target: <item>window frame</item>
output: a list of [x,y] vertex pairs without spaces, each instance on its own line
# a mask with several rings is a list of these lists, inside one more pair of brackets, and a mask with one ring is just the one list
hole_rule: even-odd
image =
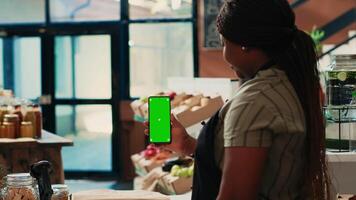
[[[89,176],[100,177],[113,177],[122,178],[125,173],[127,173],[123,167],[122,159],[120,159],[120,152],[122,152],[122,147],[119,139],[120,101],[130,101],[134,99],[130,95],[130,65],[129,28],[130,24],[159,23],[173,23],[178,22],[191,23],[192,27],[193,47],[193,67],[194,77],[198,77],[199,73],[199,61],[197,7],[197,0],[192,0],[192,15],[188,18],[163,18],[129,19],[129,5],[128,0],[121,0],[120,2],[120,19],[113,21],[94,21],[72,22],[51,22],[50,17],[50,0],[45,0],[45,23],[28,23],[0,24],[0,37],[9,38],[18,36],[22,37],[27,36],[37,36],[41,38],[41,73],[42,95],[50,95],[53,102],[49,105],[43,105],[43,115],[49,119],[44,122],[44,128],[49,131],[55,133],[56,127],[55,116],[55,105],[84,105],[109,104],[112,108],[113,129],[112,140],[112,171],[99,171],[95,170],[89,171],[65,171],[67,177]],[[73,98],[65,99],[55,97],[55,93],[54,40],[55,36],[66,35],[91,35],[93,34],[109,34],[111,37],[111,68],[112,80],[111,84],[112,90],[112,95],[111,99],[77,99]],[[4,62],[4,70],[6,65],[13,64]]]

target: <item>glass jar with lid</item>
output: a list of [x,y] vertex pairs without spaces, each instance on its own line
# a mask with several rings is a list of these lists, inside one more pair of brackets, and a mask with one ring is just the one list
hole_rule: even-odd
[[12,139],[16,138],[16,131],[15,124],[11,122],[3,122],[2,126],[0,127],[1,129],[1,137],[6,138],[12,138]]
[[3,199],[6,200],[16,200],[20,199],[33,200],[39,200],[39,195],[35,179],[28,173],[20,173],[16,174],[8,174],[5,178],[5,187],[3,190]]
[[15,138],[19,137],[20,135],[20,126],[21,128],[20,120],[19,116],[15,114],[6,114],[5,116],[4,114],[4,118],[3,121],[6,122],[14,123],[15,129]]
[[33,127],[32,122],[23,121],[22,120],[21,125],[20,137],[25,138],[23,137],[31,138],[35,138],[33,131]]
[[54,184],[56,185],[52,185],[53,194],[51,200],[69,200],[69,192],[68,187],[67,185],[59,184]]

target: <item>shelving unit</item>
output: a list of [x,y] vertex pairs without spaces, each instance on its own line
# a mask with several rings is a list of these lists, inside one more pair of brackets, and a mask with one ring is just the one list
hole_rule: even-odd
[[[354,118],[350,118],[349,116],[350,112],[355,112],[356,114],[356,105],[346,105],[334,106],[330,105],[328,106],[324,106],[323,109],[324,114],[326,122],[327,123],[336,123],[338,127],[338,133],[337,145],[331,145],[335,147],[328,149],[328,151],[335,152],[345,152],[352,151],[353,142],[356,142],[356,141],[353,141],[351,134],[353,134],[349,132],[348,140],[343,139],[342,136],[342,124],[349,123],[356,123],[356,119]],[[345,142],[348,143],[348,149],[345,149]],[[326,140],[330,142],[327,144],[330,144],[332,140],[328,139]]]

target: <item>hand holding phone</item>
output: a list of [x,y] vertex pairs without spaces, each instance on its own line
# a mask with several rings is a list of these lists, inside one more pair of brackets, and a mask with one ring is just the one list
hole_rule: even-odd
[[167,96],[151,96],[148,100],[149,129],[149,139],[150,143],[161,144],[167,144],[171,143],[171,121],[170,117],[171,113],[170,104],[170,98]]
[[[191,155],[195,150],[196,144],[196,140],[188,135],[184,127],[178,121],[173,114],[170,114],[170,104],[169,99],[160,96],[158,97],[149,97],[149,122],[145,122],[144,125],[149,129],[145,129],[145,134],[149,136],[149,142],[159,145],[159,147],[167,149],[186,155]],[[168,119],[168,123],[166,119],[162,121],[162,117]],[[161,118],[161,120],[157,119]]]

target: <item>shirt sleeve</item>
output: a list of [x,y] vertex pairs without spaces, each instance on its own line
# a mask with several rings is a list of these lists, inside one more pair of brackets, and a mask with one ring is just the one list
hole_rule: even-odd
[[263,105],[254,101],[250,101],[248,102],[240,102],[232,104],[230,108],[227,112],[224,122],[224,147],[268,147],[272,145],[273,127],[282,119],[271,112]]

